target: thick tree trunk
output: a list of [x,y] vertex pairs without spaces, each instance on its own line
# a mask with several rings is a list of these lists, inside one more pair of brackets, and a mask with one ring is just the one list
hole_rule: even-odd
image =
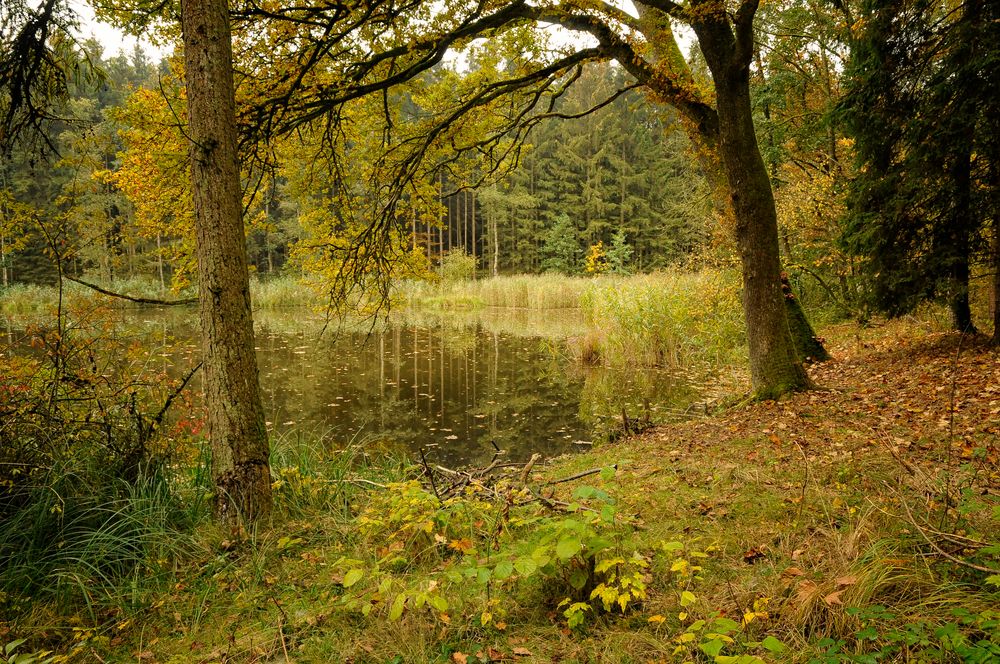
[[791,335],[781,281],[781,273],[775,204],[768,176],[756,142],[751,112],[748,82],[735,81],[721,84],[716,81],[721,136],[720,147],[725,171],[730,187],[735,223],[735,236],[741,260],[743,289],[742,298],[748,334],[752,383],[755,392],[763,398],[807,387],[809,382],[799,358]]
[[715,10],[715,2],[704,3],[705,20],[692,23],[712,73],[716,90],[719,136],[719,151],[728,186],[735,223],[735,237],[741,261],[743,287],[742,300],[748,335],[752,384],[755,392],[761,399],[776,396],[785,392],[807,388],[811,384],[799,359],[791,333],[781,281],[776,209],[770,182],[758,145],[753,122],[749,88],[749,65],[752,52],[751,14],[737,21],[735,35],[721,5]]
[[196,248],[200,286],[199,294],[208,428],[212,454],[212,474],[216,489],[215,512],[220,521],[254,520],[269,513],[272,502],[268,444],[255,355],[249,291],[248,264],[242,216],[241,191],[236,146],[236,129],[229,12],[226,0],[182,0],[182,12],[193,194],[196,216]]

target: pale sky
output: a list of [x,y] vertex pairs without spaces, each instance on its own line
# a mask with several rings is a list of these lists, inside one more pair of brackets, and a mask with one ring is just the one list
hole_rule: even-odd
[[104,47],[103,57],[108,58],[113,57],[119,53],[130,54],[137,41],[153,62],[157,62],[170,54],[172,49],[158,47],[145,40],[126,35],[119,30],[105,23],[97,21],[91,8],[85,0],[71,0],[70,4],[77,13],[79,19],[81,31],[79,37],[83,40],[94,36]]

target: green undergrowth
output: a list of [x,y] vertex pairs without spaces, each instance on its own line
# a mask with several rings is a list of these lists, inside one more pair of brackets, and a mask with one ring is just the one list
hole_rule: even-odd
[[[898,470],[887,459],[806,467],[762,434],[728,441],[724,447],[664,448],[649,440],[631,440],[522,471],[519,467],[495,481],[453,481],[465,487],[442,499],[451,486],[427,485],[420,466],[379,461],[376,451],[355,447],[335,453],[307,438],[282,440],[273,456],[277,505],[271,522],[254,529],[220,530],[206,522],[168,536],[185,544],[155,554],[171,578],[130,602],[94,598],[91,613],[72,603],[45,602],[3,624],[7,640],[28,637],[26,647],[51,649],[72,661],[235,662],[415,662],[482,661],[637,662],[658,661],[735,663],[776,662],[992,662],[1000,655],[997,579],[931,555],[908,523],[890,515],[901,501],[921,501],[922,496],[879,490]],[[963,536],[971,541],[990,536],[990,518],[970,501],[958,506]],[[153,587],[134,577],[123,582],[119,592]],[[979,551],[977,565],[996,565],[997,551]]]

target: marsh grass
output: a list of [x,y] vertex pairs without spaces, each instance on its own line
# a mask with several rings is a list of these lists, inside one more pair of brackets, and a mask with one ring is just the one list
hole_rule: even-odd
[[571,337],[568,348],[570,356],[585,364],[599,364],[683,367],[695,362],[718,366],[744,362],[746,351],[737,275],[733,272],[705,268],[697,271],[670,270],[635,276],[572,277],[553,274],[504,276],[476,281],[410,282],[400,284],[398,294],[404,305],[416,309],[508,308],[534,311],[577,310],[581,312],[588,329]]
[[562,309],[579,308],[581,297],[594,283],[594,279],[582,277],[571,277],[553,274],[533,275],[523,274],[462,281],[448,280],[429,282],[406,281],[398,284],[397,293],[401,302],[408,307],[454,309],[487,307],[537,309]]
[[736,274],[705,269],[698,272],[671,271],[622,279],[596,282],[582,297],[581,308],[592,330],[591,335],[580,340],[579,356],[585,360],[599,360],[615,365],[632,365],[682,367],[697,363],[705,363],[716,366],[741,363],[745,358],[745,339]]
[[[266,280],[250,278],[251,299],[255,309],[274,311],[299,308],[316,307],[319,303],[314,293],[298,278],[291,276],[282,276]],[[0,313],[19,316],[32,315],[54,315],[58,304],[58,290],[55,286],[24,284],[15,284],[0,289]],[[197,296],[197,288],[193,286],[179,291],[161,288],[158,282],[147,279],[117,279],[108,284],[100,283],[101,287],[113,292],[136,297],[166,300],[186,299]],[[125,300],[104,295],[78,283],[65,281],[63,287],[63,308],[80,307],[95,303],[122,309],[137,308],[144,306]]]

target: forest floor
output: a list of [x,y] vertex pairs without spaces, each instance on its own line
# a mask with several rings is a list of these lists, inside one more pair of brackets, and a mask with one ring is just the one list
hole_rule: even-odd
[[[913,324],[891,323],[872,330],[846,325],[825,331],[834,359],[809,370],[818,388],[773,402],[733,406],[715,415],[657,428],[583,454],[559,458],[496,482],[473,482],[463,496],[439,504],[428,487],[406,480],[388,484],[390,491],[357,489],[339,514],[306,506],[271,527],[249,535],[218,532],[204,536],[202,552],[177,569],[175,581],[139,615],[114,619],[95,632],[82,620],[67,648],[81,661],[184,662],[714,662],[721,664],[764,662],[1000,661],[1000,355],[978,339],[928,332]],[[557,481],[600,468],[606,469],[572,481]]]

